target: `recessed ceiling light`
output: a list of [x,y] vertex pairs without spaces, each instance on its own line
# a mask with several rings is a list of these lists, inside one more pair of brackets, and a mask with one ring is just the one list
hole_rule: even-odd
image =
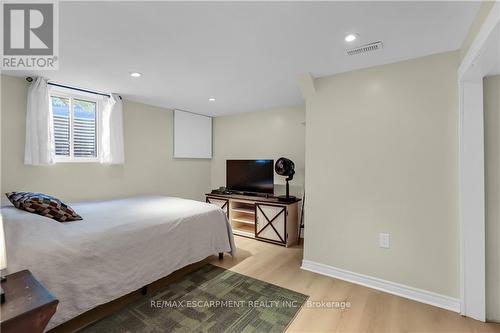
[[137,78],[142,76],[142,74],[138,72],[131,72],[130,75],[132,77]]
[[209,98],[210,103],[211,102],[213,102],[217,99],[213,98]]
[[359,35],[357,34],[348,34],[347,36],[346,34],[345,41],[348,42],[352,42],[357,39]]

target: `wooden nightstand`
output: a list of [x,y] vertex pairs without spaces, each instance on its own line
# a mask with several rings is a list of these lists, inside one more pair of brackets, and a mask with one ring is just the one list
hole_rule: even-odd
[[56,311],[58,302],[46,288],[40,283],[35,278],[29,270],[23,270],[6,276],[6,281],[2,282],[1,285],[5,292],[6,302],[0,306],[1,313],[0,324],[2,333],[24,333],[42,333],[49,321]]

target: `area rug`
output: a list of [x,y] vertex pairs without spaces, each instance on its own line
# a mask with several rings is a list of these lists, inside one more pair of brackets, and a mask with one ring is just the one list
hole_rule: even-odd
[[82,333],[91,333],[104,332],[108,333],[145,332],[149,333],[176,332],[284,332],[309,296],[208,264],[198,270],[187,275],[177,282],[170,285],[164,290],[152,296],[146,296],[111,315],[81,330]]

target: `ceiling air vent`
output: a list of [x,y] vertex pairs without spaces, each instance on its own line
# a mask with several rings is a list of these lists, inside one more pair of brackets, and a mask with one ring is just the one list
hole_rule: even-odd
[[382,48],[384,44],[380,41],[376,41],[378,42],[374,42],[357,47],[356,48],[346,49],[346,54],[350,56],[369,52],[378,50]]

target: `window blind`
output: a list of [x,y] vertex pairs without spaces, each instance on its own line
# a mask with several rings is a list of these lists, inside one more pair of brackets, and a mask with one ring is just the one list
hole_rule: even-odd
[[96,102],[56,96],[52,96],[51,98],[54,126],[55,148],[56,156],[69,157],[77,157],[90,158],[97,157],[97,133],[96,110]]
[[73,148],[75,157],[96,157],[96,106],[94,102],[79,100],[75,99],[73,105],[74,112],[73,127]]
[[69,103],[69,99],[65,98],[57,97],[51,97],[53,116],[54,126],[55,148],[56,156],[70,156],[70,122]]

